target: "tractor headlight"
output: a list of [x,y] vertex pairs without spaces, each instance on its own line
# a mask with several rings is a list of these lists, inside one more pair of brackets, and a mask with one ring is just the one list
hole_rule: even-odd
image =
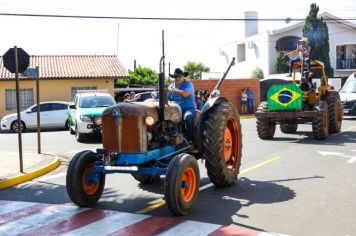
[[145,118],[145,122],[147,126],[152,126],[155,122],[155,121],[154,117],[150,116],[148,116]]
[[92,122],[92,118],[88,116],[82,115],[80,116],[80,120],[81,120],[85,122]]

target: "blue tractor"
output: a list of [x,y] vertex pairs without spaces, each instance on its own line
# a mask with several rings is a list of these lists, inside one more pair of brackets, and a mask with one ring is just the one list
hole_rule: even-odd
[[[129,173],[139,182],[146,184],[158,181],[161,176],[165,176],[164,197],[168,207],[175,215],[186,215],[193,209],[199,191],[200,177],[197,159],[204,159],[209,178],[214,185],[220,187],[230,186],[235,182],[240,169],[242,146],[241,128],[239,115],[233,104],[220,95],[220,87],[235,60],[234,58],[224,75],[218,82],[202,110],[197,112],[195,119],[194,150],[188,150],[188,143],[185,138],[184,123],[180,107],[172,101],[167,100],[167,90],[164,85],[164,70],[160,69],[159,82],[159,99],[150,99],[143,102],[137,102],[121,103],[106,109],[103,113],[102,120],[102,136],[103,148],[96,151],[83,151],[75,155],[68,166],[66,186],[70,199],[79,206],[85,207],[92,206],[98,202],[103,192],[106,174],[119,173]],[[164,56],[160,61],[161,68],[164,68]]]

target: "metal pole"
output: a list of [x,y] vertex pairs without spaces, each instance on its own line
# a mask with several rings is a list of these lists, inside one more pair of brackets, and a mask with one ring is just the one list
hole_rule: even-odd
[[40,67],[36,66],[37,75],[36,82],[36,93],[37,111],[37,136],[38,150],[38,154],[42,153],[41,152],[41,141],[40,124],[40,103],[39,80],[40,75],[39,74],[39,68]]
[[23,161],[22,144],[21,125],[20,104],[19,87],[19,82],[18,63],[18,59],[17,46],[14,46],[15,62],[15,70],[16,88],[16,95],[17,113],[18,132],[19,156],[20,166],[20,172],[23,173]]
[[116,54],[118,57],[119,47],[119,35],[120,23],[118,23],[118,27],[117,36],[117,54]]

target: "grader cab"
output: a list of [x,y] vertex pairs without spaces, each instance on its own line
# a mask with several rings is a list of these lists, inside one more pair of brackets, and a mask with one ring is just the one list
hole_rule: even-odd
[[[275,132],[276,124],[280,124],[280,128],[283,133],[296,133],[299,124],[310,123],[312,124],[313,137],[318,140],[322,140],[327,138],[329,133],[340,133],[343,116],[343,111],[339,93],[333,90],[333,87],[329,85],[327,77],[325,73],[325,67],[323,62],[316,60],[311,61],[311,69],[316,70],[321,70],[322,74],[319,87],[311,82],[311,72],[303,70],[306,66],[304,60],[300,62],[296,62],[293,67],[293,79],[292,83],[281,85],[274,85],[269,88],[267,95],[267,101],[264,101],[259,104],[256,112],[258,136],[262,139],[273,139]],[[301,78],[298,84],[296,80],[296,71],[300,70]]]

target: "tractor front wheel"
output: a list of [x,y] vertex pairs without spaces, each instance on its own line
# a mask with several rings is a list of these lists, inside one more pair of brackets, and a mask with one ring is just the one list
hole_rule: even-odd
[[169,164],[166,176],[165,183],[164,192],[165,200],[169,209],[177,216],[181,215],[185,215],[189,213],[193,208],[198,194],[200,182],[200,177],[198,164],[196,160],[192,155],[183,153],[173,157],[173,158]]
[[280,124],[280,128],[281,132],[288,134],[291,134],[296,133],[298,126],[298,125],[297,121],[290,121],[287,123],[282,123]]
[[241,162],[242,150],[242,143],[241,126],[239,116],[234,106],[228,102],[223,102],[214,106],[206,115],[206,117],[203,135],[204,135],[203,144],[203,154],[206,160],[205,164],[209,178],[214,185],[220,187],[231,186],[235,181],[239,172]]
[[66,182],[66,186],[67,192],[71,200],[77,205],[83,207],[90,207],[96,204],[102,195],[105,183],[105,174],[101,173],[94,173],[94,161],[100,160],[94,152],[90,151],[82,151],[74,156],[69,165],[67,172]]
[[316,140],[323,140],[327,138],[328,136],[329,127],[328,123],[329,119],[328,114],[328,104],[324,101],[321,100],[317,102],[314,108],[315,110],[319,111],[320,114],[319,114],[313,119],[312,124],[313,135]]

